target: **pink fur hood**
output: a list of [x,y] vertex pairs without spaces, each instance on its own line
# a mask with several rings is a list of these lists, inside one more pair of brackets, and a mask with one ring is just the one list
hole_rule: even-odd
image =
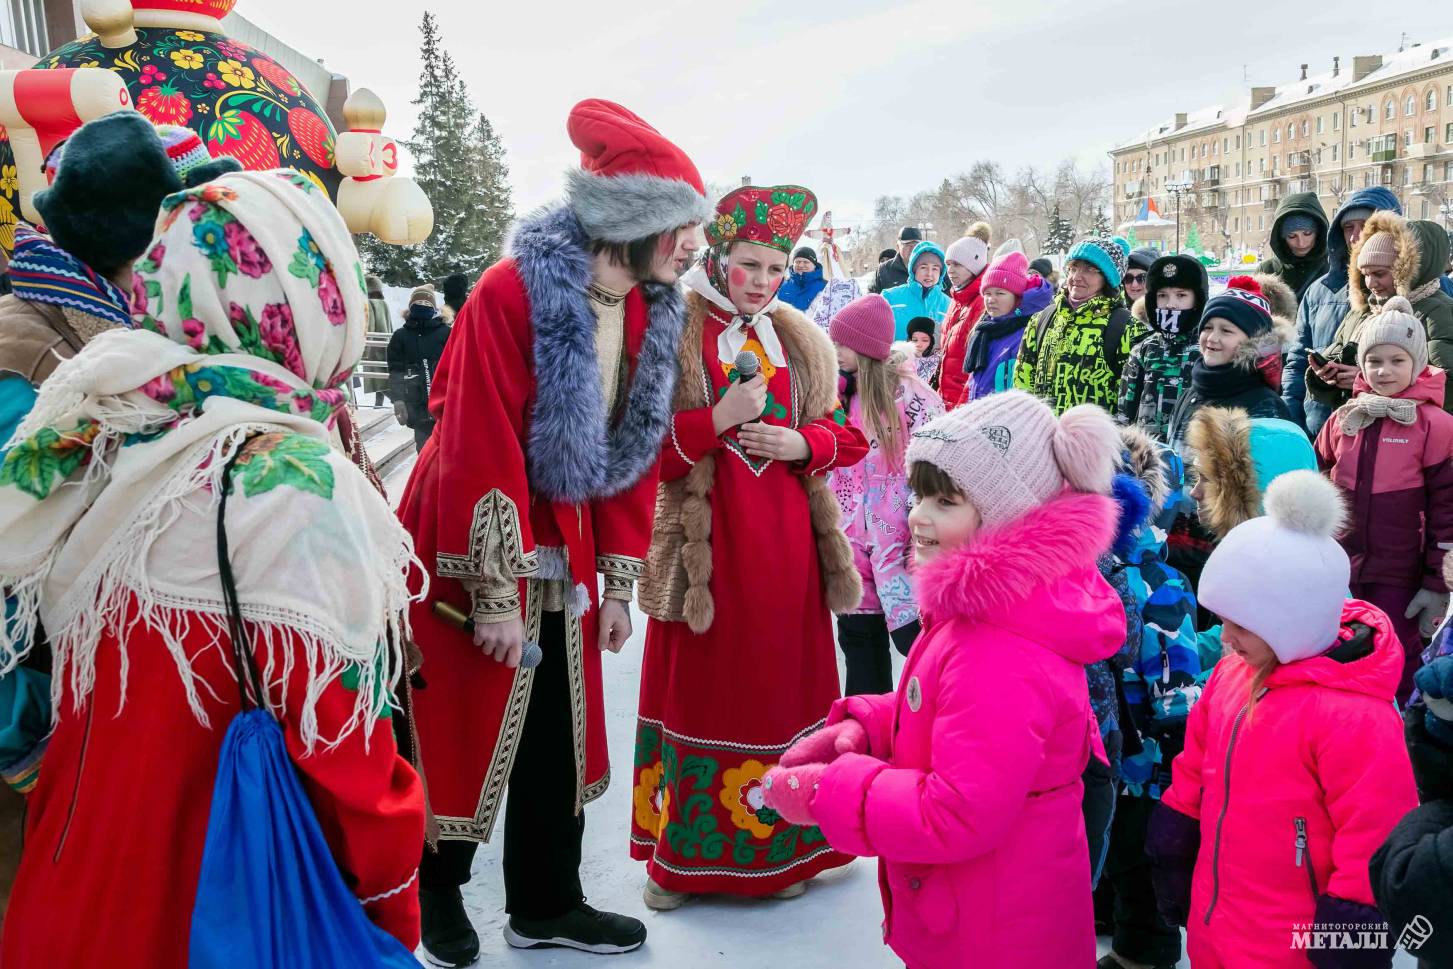
[[1093,663],[1113,653],[1124,639],[1124,614],[1119,598],[1099,574],[1096,559],[1110,547],[1115,531],[1118,511],[1112,498],[1068,491],[1013,522],[981,533],[969,544],[916,573],[918,600],[929,625],[960,619],[982,621],[1014,630],[1077,663]]

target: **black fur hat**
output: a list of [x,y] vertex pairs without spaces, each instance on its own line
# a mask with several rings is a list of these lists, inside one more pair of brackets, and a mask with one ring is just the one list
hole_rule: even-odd
[[53,185],[35,194],[34,201],[55,244],[100,273],[109,274],[142,255],[151,240],[163,198],[185,187],[152,124],[137,112],[123,110],[85,124],[65,142]]
[[457,313],[461,310],[468,297],[470,290],[469,278],[464,273],[456,273],[444,278],[442,285],[443,302]]

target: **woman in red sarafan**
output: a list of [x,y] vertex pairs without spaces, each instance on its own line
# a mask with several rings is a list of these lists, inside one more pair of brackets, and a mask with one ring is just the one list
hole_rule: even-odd
[[[763,805],[760,779],[795,739],[820,724],[823,706],[840,696],[830,612],[852,609],[862,592],[826,474],[864,459],[868,443],[838,405],[835,351],[820,328],[775,299],[792,247],[817,208],[813,194],[797,186],[745,187],[725,196],[706,232],[711,249],[684,281],[690,289],[670,438],[663,447],[660,490],[641,602],[649,616],[634,763],[631,856],[648,863],[647,905],[659,909],[676,908],[689,894],[795,895],[807,878],[849,860],[829,848],[818,829],[789,824]],[[757,356],[758,377],[739,381],[735,361],[744,350]]]

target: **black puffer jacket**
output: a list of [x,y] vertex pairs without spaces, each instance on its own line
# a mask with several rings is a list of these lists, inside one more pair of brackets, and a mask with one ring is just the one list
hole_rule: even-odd
[[408,412],[407,424],[411,427],[418,427],[429,420],[428,401],[430,387],[451,329],[438,314],[421,319],[411,316],[402,328],[395,331],[388,346],[387,357],[390,382],[390,397],[396,402],[403,402]]
[[1410,922],[1414,933],[1420,926],[1434,929],[1426,941],[1413,950],[1422,968],[1453,967],[1453,751],[1425,729],[1425,707],[1422,702],[1412,705],[1405,714],[1405,733],[1422,804],[1401,820],[1370,861],[1371,886],[1379,909],[1387,918],[1392,927],[1391,942],[1396,942]]

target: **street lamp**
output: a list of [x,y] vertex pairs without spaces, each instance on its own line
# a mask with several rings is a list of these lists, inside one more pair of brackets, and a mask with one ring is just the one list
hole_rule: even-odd
[[1176,234],[1175,251],[1179,254],[1181,239],[1181,200],[1183,195],[1190,191],[1192,184],[1188,181],[1171,181],[1166,184],[1167,191],[1176,199]]

